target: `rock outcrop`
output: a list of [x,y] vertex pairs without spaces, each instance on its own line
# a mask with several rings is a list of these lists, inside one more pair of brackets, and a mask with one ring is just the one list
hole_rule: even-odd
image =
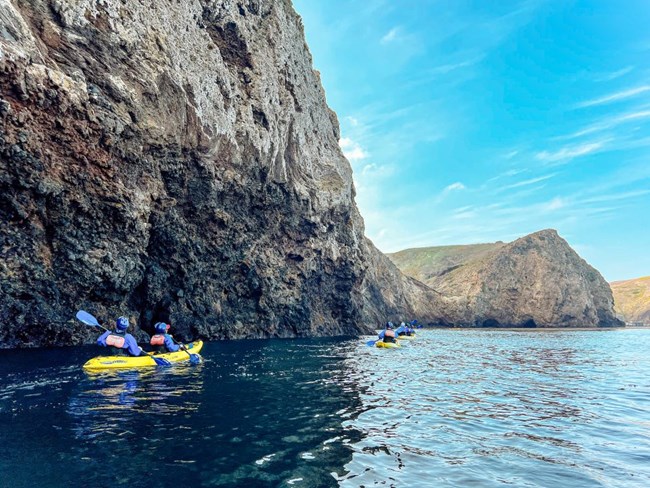
[[[0,0],[0,214],[3,224],[0,236],[0,346],[5,347],[81,343],[95,335],[72,321],[76,309],[84,308],[107,320],[121,313],[132,317],[135,328],[149,331],[156,320],[171,321],[180,337],[226,338],[350,334],[366,330],[392,306],[381,301],[391,283],[370,284],[377,274],[368,270],[380,255],[364,237],[363,222],[355,206],[351,169],[338,147],[339,131],[337,117],[326,105],[323,89],[306,46],[301,20],[287,0],[274,2],[205,0],[130,2],[114,0]],[[383,289],[369,301],[364,294],[367,288]]]
[[[0,347],[21,347],[91,342],[97,332],[74,322],[74,313],[81,307],[108,321],[119,315],[130,315],[135,333],[143,338],[157,320],[171,321],[179,338],[243,338],[354,334],[368,331],[388,319],[414,317],[434,323],[518,323],[530,316],[541,326],[559,318],[560,324],[608,324],[610,295],[600,289],[599,275],[567,256],[568,272],[583,273],[555,291],[567,294],[566,304],[538,300],[539,307],[555,307],[542,317],[523,301],[544,292],[531,291],[502,310],[487,301],[515,294],[516,285],[530,283],[527,277],[513,278],[495,290],[489,280],[504,267],[514,270],[532,255],[545,256],[543,248],[510,261],[505,257],[476,276],[484,290],[444,290],[435,290],[403,274],[364,237],[363,222],[355,205],[351,168],[338,147],[339,128],[336,116],[327,106],[318,73],[313,70],[300,19],[288,0],[265,2],[258,0],[123,1],[119,0],[0,0],[0,337]],[[554,278],[566,261],[548,262],[553,272],[535,268],[541,277]],[[582,314],[569,304],[574,295],[585,308]]]
[[650,325],[650,276],[628,280],[611,282],[610,285],[612,289],[615,303],[615,310],[622,316],[626,323],[637,325]]
[[[499,243],[471,246],[451,246],[404,251],[389,255],[396,265],[441,294],[447,304],[446,322],[453,325],[466,326],[573,327],[602,327],[623,325],[614,315],[612,292],[604,278],[575,252],[554,230],[544,230],[521,238],[509,244]],[[414,263],[421,263],[422,272],[414,272]]]

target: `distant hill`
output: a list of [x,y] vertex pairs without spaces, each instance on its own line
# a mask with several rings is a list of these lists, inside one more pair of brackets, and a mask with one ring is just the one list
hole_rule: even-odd
[[387,255],[403,273],[429,285],[435,285],[440,277],[471,261],[480,260],[489,256],[506,244],[502,242],[488,243],[466,245],[455,245],[408,249]]
[[627,323],[641,323],[646,325],[650,325],[650,275],[644,277],[622,281],[617,281],[609,283],[613,292],[616,312],[622,315]]
[[450,309],[448,323],[466,326],[569,327],[603,327],[624,325],[614,315],[612,291],[600,273],[583,260],[555,230],[549,229],[528,235],[509,243],[500,242],[485,244],[432,247],[406,250],[387,255],[402,272],[435,290]]

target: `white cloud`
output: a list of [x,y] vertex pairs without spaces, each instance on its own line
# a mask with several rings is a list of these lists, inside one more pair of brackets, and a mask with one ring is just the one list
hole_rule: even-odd
[[503,191],[509,189],[517,188],[534,184],[551,178],[557,175],[557,173],[553,173],[548,175],[547,175],[529,179],[521,181],[511,184],[505,186],[499,189],[499,191]]
[[650,85],[644,85],[637,87],[626,90],[621,91],[599,98],[583,102],[577,105],[578,108],[582,108],[599,105],[605,104],[629,98],[640,94],[645,92],[650,91]]
[[452,63],[440,65],[433,67],[427,71],[431,74],[446,74],[453,71],[457,70],[461,68],[471,66],[479,62],[483,59],[483,56],[479,56],[456,63]]
[[459,190],[465,190],[466,188],[464,184],[460,182],[454,182],[456,183],[451,184],[444,188],[443,193],[448,193],[452,191]]
[[394,27],[391,29],[381,38],[380,43],[383,44],[387,44],[398,39],[399,35],[400,28],[398,27]]
[[458,191],[467,190],[464,184],[460,182],[455,182],[445,187],[435,199],[434,202],[437,204],[443,201],[451,192]]
[[637,197],[646,195],[650,194],[650,190],[634,190],[636,191],[631,191],[619,193],[605,194],[585,199],[580,202],[582,203],[598,203],[614,201]]
[[604,81],[611,81],[615,79],[619,78],[629,73],[634,70],[635,66],[628,66],[622,69],[609,73],[605,74],[595,79],[595,81],[601,82]]
[[542,206],[543,210],[549,211],[553,211],[558,210],[565,207],[566,205],[566,201],[560,197],[556,197]]
[[620,125],[631,121],[635,121],[650,118],[650,110],[644,109],[610,117],[602,120],[585,128],[571,134],[554,138],[557,140],[575,139],[586,135],[614,128]]
[[567,162],[575,158],[585,156],[591,153],[596,152],[602,148],[611,139],[607,139],[573,146],[566,146],[554,152],[542,151],[536,154],[536,159],[548,163]]
[[349,122],[352,127],[355,127],[359,125],[359,122],[357,118],[350,116],[345,117],[345,119]]
[[349,138],[343,138],[339,140],[339,145],[342,150],[345,157],[351,162],[355,161],[359,161],[367,158],[368,154],[359,144]]

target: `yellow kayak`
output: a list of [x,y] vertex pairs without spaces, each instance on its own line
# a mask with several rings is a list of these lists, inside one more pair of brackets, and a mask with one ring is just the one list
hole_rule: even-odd
[[376,347],[383,348],[397,348],[401,347],[399,343],[397,342],[389,342],[387,343],[380,340],[375,343]]
[[[123,356],[103,356],[92,358],[83,365],[83,368],[89,370],[101,370],[148,367],[156,366],[157,364],[151,356],[147,355],[142,355],[137,357]],[[181,350],[174,352],[154,355],[158,359],[163,359],[171,363],[185,361],[191,359],[187,352]],[[203,346],[203,342],[199,340],[186,345],[190,354],[198,354]]]
[[396,338],[399,340],[414,340],[416,337],[415,333],[410,336],[406,335],[400,335]]

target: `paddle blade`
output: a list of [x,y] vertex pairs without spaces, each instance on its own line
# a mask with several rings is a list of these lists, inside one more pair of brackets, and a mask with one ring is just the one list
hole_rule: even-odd
[[199,355],[195,354],[190,354],[190,363],[193,364],[199,364],[201,361],[201,359]]
[[76,318],[85,324],[91,326],[100,326],[100,325],[95,317],[87,312],[81,310],[76,313]]
[[150,356],[158,366],[163,366],[168,367],[166,366],[171,366],[171,362],[163,358],[158,358],[154,356]]
[[372,340],[374,341],[370,341],[366,342],[366,345],[370,347],[374,346],[377,341],[378,340]]

